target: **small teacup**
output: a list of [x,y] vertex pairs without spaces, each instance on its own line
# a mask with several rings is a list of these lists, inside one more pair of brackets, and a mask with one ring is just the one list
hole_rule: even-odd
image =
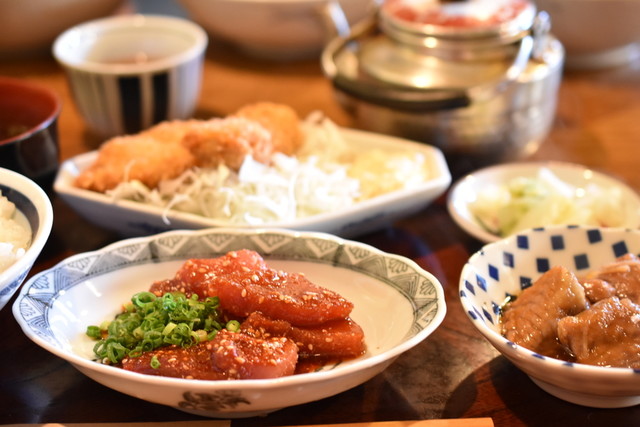
[[121,15],[91,21],[75,26],[64,32],[54,42],[53,53],[58,62],[65,68],[76,106],[90,128],[102,137],[136,133],[156,123],[166,120],[190,118],[196,108],[200,92],[204,54],[208,41],[206,32],[196,24],[185,19],[158,15]]

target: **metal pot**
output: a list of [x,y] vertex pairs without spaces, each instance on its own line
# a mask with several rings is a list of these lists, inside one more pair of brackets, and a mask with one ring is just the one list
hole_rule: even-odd
[[324,49],[321,62],[325,74],[332,82],[342,105],[354,115],[359,126],[369,130],[425,142],[440,147],[451,162],[461,163],[461,168],[466,169],[525,157],[535,152],[550,130],[555,114],[558,89],[561,79],[565,51],[559,41],[550,34],[550,23],[546,12],[537,12],[530,0],[469,0],[460,2],[425,0],[387,0],[368,18],[330,41]]

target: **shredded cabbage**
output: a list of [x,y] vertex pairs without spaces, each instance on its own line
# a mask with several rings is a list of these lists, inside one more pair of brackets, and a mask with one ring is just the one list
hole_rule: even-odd
[[169,209],[195,214],[232,224],[259,225],[276,222],[286,222],[323,213],[337,211],[361,201],[389,192],[419,185],[429,179],[427,160],[422,154],[399,150],[391,152],[375,149],[365,152],[359,152],[349,147],[335,124],[320,114],[316,113],[309,116],[302,124],[305,137],[304,143],[296,156],[288,156],[281,153],[274,154],[270,165],[261,164],[248,155],[239,171],[235,172],[224,165],[213,168],[196,168],[188,170],[177,178],[161,182],[157,188],[149,188],[139,181],[134,180],[122,183],[106,193],[116,200],[123,199],[136,201],[163,208],[166,214]]
[[603,188],[593,183],[588,184],[585,188],[576,187],[561,180],[547,168],[542,168],[536,177],[517,177],[501,185],[490,186],[479,193],[475,201],[469,204],[469,209],[486,230],[500,236],[507,236],[526,229],[552,225],[588,225],[610,227],[625,226],[624,206],[623,194],[619,188]]

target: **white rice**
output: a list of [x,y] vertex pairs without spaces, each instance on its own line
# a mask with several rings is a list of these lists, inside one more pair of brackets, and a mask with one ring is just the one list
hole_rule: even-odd
[[16,209],[15,204],[11,202],[0,193],[0,273],[10,267],[19,258],[25,253],[30,243],[31,237],[31,229],[25,216],[20,211]]

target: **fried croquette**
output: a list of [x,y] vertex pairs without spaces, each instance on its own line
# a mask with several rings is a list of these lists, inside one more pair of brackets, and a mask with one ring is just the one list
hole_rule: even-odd
[[202,126],[206,126],[207,121],[205,120],[189,119],[191,120],[172,120],[159,123],[140,133],[140,135],[148,136],[154,138],[160,142],[181,142],[185,135],[195,128]]
[[265,164],[269,163],[273,153],[272,134],[260,124],[255,121],[240,117],[228,117],[220,119],[211,119],[203,126],[197,126],[187,133],[182,140],[182,145],[188,149],[196,158],[196,166],[203,167],[216,167],[221,163],[237,171],[244,161],[246,156],[250,155],[257,161]]
[[75,181],[75,185],[81,188],[101,192],[112,189],[122,182],[130,180],[139,180],[150,188],[156,187],[160,181],[176,177],[195,164],[195,157],[182,144],[175,142],[159,143],[157,139],[142,135],[129,135],[110,139],[104,143],[98,153],[96,161],[78,176]]
[[206,120],[193,119],[164,121],[138,134],[113,138],[103,144],[94,163],[81,173],[75,180],[75,185],[80,188],[101,192],[109,191],[125,181],[138,180],[150,188],[155,188],[161,181],[175,178],[191,167],[216,167],[223,164],[234,170],[239,170],[249,154],[258,162],[269,164],[274,153],[279,152],[289,155],[294,154],[303,143],[303,135],[298,116],[294,110],[285,105],[267,102],[259,102],[242,107],[234,115]]
[[256,121],[262,125],[271,132],[274,151],[290,155],[294,154],[302,144],[303,140],[303,134],[300,125],[300,119],[295,111],[290,107],[286,105],[269,102],[259,102],[247,105],[237,111],[234,115]]

